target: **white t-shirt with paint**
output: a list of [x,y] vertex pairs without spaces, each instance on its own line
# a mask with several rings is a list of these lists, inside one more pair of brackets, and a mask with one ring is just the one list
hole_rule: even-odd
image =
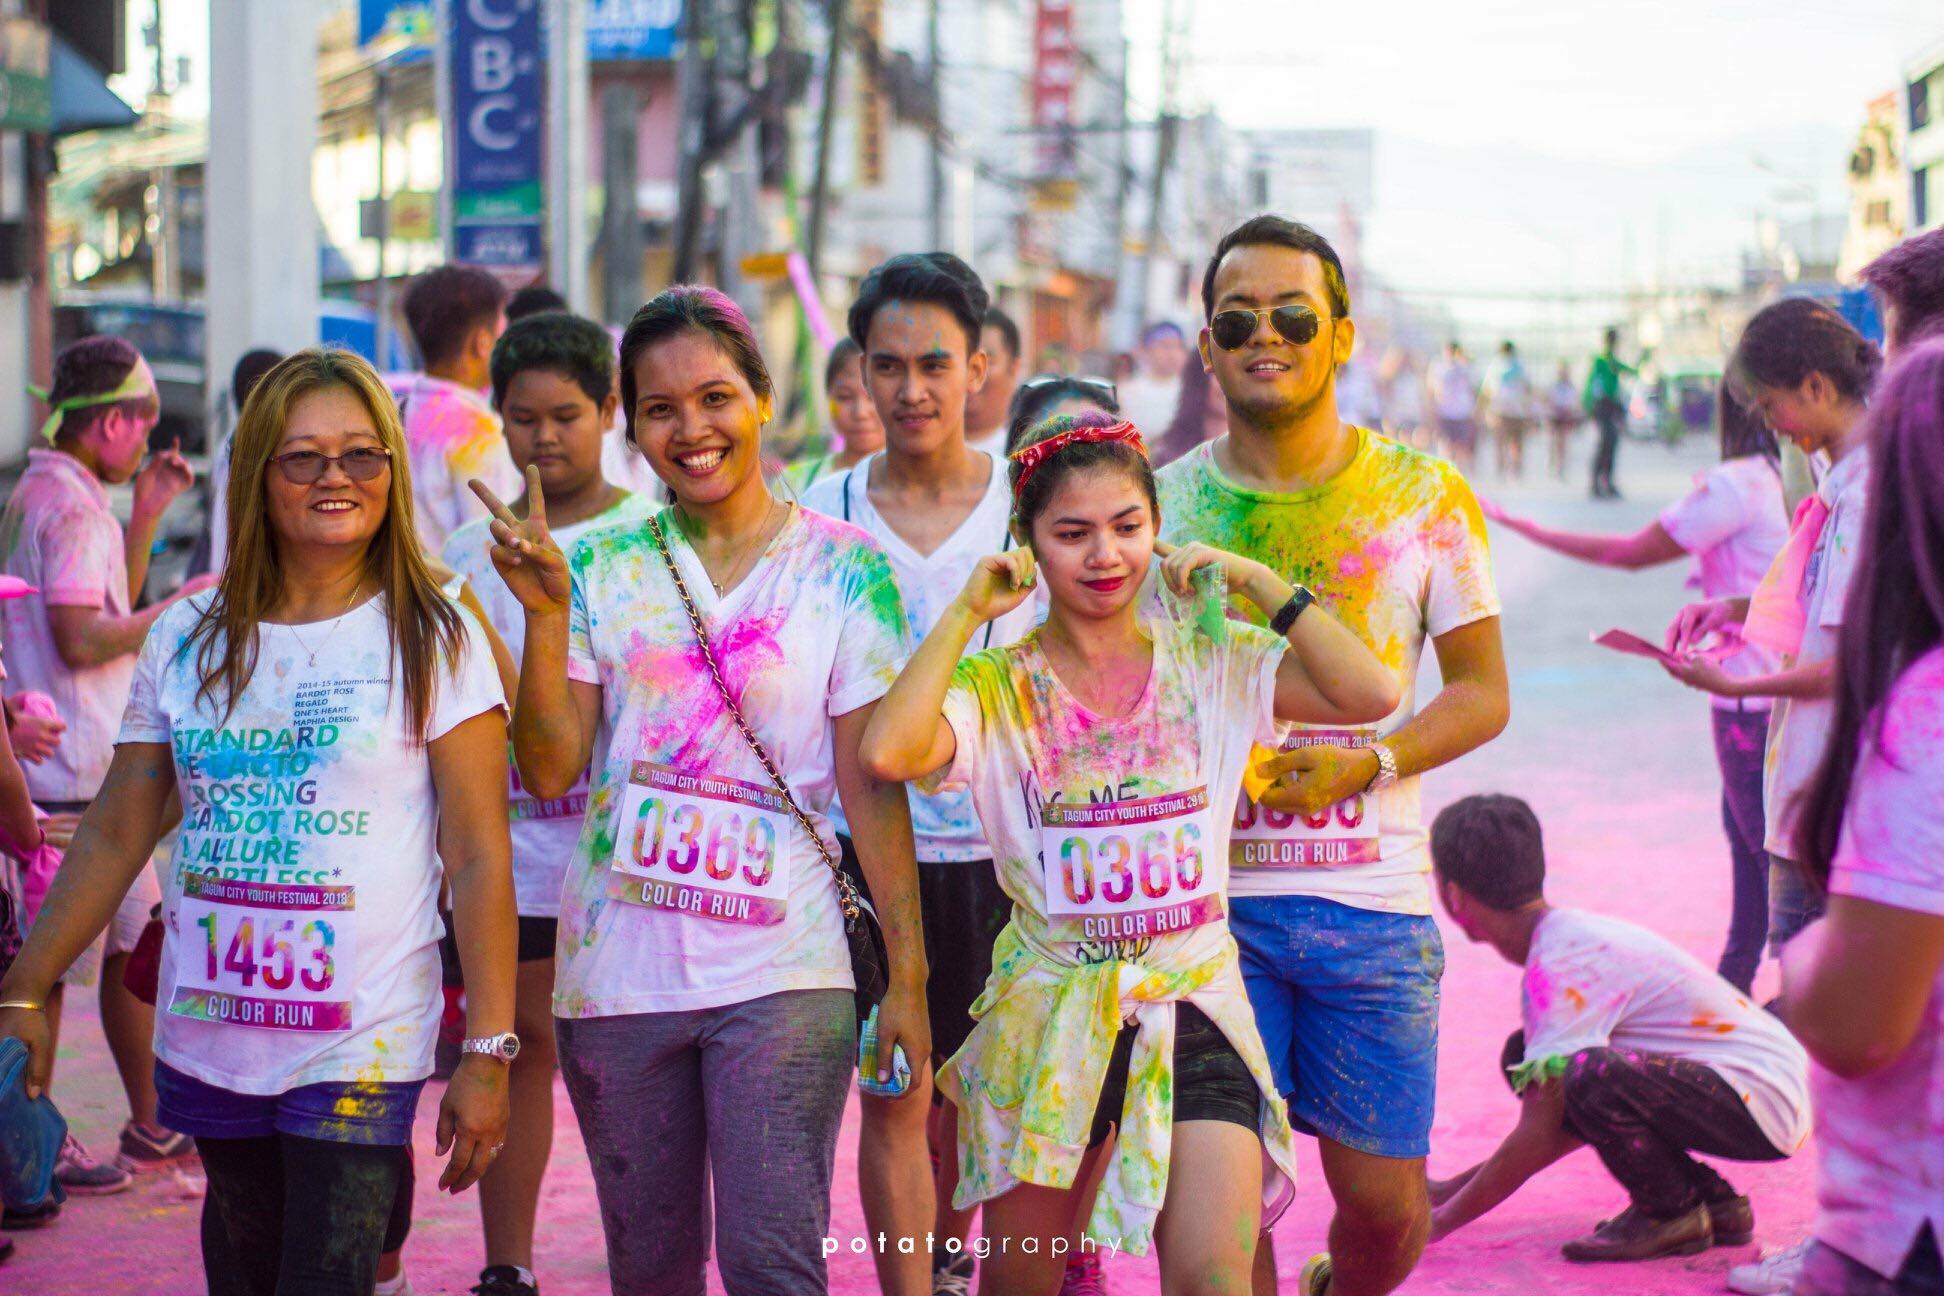
[[261,624],[257,668],[227,718],[221,703],[199,698],[198,650],[187,638],[213,592],[178,603],[157,620],[143,645],[118,743],[169,743],[184,811],[180,840],[166,875],[155,1045],[157,1059],[204,1082],[243,1093],[267,1095],[318,1082],[413,1081],[428,1076],[442,1003],[438,903],[443,871],[437,852],[438,804],[427,746],[465,721],[504,706],[503,690],[483,630],[467,615],[460,658],[439,674],[425,744],[410,741],[382,597],[351,610],[334,629]]
[[[1789,666],[1802,666],[1835,661],[1844,609],[1860,553],[1867,510],[1869,451],[1860,445],[1830,469],[1816,489],[1831,511],[1805,572],[1805,625],[1799,650]],[[1792,860],[1799,854],[1794,845],[1794,800],[1814,774],[1822,756],[1833,715],[1833,698],[1782,699],[1773,705],[1764,769],[1765,850]]]
[[1621,920],[1572,909],[1552,909],[1538,922],[1528,954],[1522,984],[1522,1013],[1528,1066],[1570,1057],[1586,1049],[1606,1047],[1679,1057],[1710,1067],[1735,1089],[1766,1138],[1779,1152],[1792,1153],[1807,1139],[1810,1129],[1807,1055],[1783,1024],[1681,948],[1652,931]]
[[128,699],[135,658],[131,653],[92,666],[70,667],[61,657],[52,629],[50,609],[57,606],[97,609],[108,617],[126,617],[131,611],[123,529],[112,512],[105,486],[78,458],[59,450],[39,446],[28,449],[28,462],[0,518],[0,555],[6,572],[38,588],[39,595],[0,602],[0,634],[4,634],[9,671],[16,690],[42,692],[52,698],[67,727],[48,760],[22,765],[30,795],[40,802],[89,801],[96,795],[111,763],[116,726]]
[[[1887,1277],[1896,1273],[1926,1220],[1944,1238],[1944,971],[1933,980],[1921,1021],[1911,1042],[1887,1067],[1851,1080],[1814,1067],[1819,1172],[1817,1238]],[[1880,743],[1865,729],[1865,750],[1857,768],[1830,879],[1830,892],[1944,920],[1944,730],[1944,649],[1933,649],[1904,671],[1882,716]]]
[[[853,988],[834,878],[736,728],[709,673],[684,608],[646,524],[603,527],[584,536],[567,555],[574,582],[567,674],[602,689],[601,760],[562,896],[554,1005],[558,1016],[579,1018],[721,1007],[788,990]],[[720,598],[668,509],[656,515],[710,638],[726,684],[828,849],[837,850],[827,814],[836,793],[834,718],[874,702],[886,692],[907,658],[907,628],[889,562],[860,530],[799,507],[739,584]]]
[[[1754,591],[1786,541],[1789,527],[1778,468],[1762,455],[1746,455],[1724,461],[1697,475],[1692,490],[1662,511],[1658,522],[1673,540],[1695,558],[1694,580],[1707,600],[1749,596]],[[1779,669],[1778,657],[1766,650],[1747,643],[1720,663],[1729,678],[1741,679],[1770,674]],[[1768,710],[1769,699],[1712,698],[1714,707],[1730,710]]]
[[1123,717],[1100,717],[1071,694],[1043,655],[1037,631],[1010,645],[977,653],[959,662],[942,710],[957,740],[953,762],[930,783],[968,790],[984,816],[1001,885],[1015,903],[1013,924],[1028,947],[1058,965],[1122,958],[1169,967],[1191,965],[1215,956],[1229,936],[1225,919],[1231,815],[1252,745],[1273,741],[1275,673],[1288,644],[1268,630],[1231,621],[1215,639],[1161,615],[1143,620],[1153,639],[1153,665],[1141,699]]
[[[1427,641],[1500,614],[1484,520],[1470,487],[1450,464],[1364,429],[1357,429],[1358,447],[1349,465],[1330,480],[1301,492],[1281,493],[1247,488],[1224,474],[1209,442],[1157,473],[1163,538],[1177,545],[1197,540],[1263,562],[1285,579],[1311,587],[1322,606],[1374,651],[1400,684],[1400,706],[1375,726],[1287,725],[1282,748],[1315,745],[1362,747],[1396,733],[1416,715],[1418,674]],[[1373,793],[1359,792],[1312,818],[1266,808],[1246,797],[1237,805],[1231,841],[1232,893],[1239,896],[1309,895],[1357,908],[1430,916],[1430,857],[1418,776],[1409,776]],[[1232,598],[1229,611],[1258,623],[1267,619],[1259,609]]]
[[1119,384],[1117,393],[1122,417],[1133,424],[1151,443],[1159,439],[1172,422],[1180,402],[1183,379],[1179,373],[1158,378],[1141,371]]
[[[994,457],[985,496],[954,533],[929,554],[920,554],[891,527],[870,502],[867,486],[871,465],[881,457],[875,454],[849,470],[819,480],[804,494],[803,506],[859,526],[877,542],[891,562],[915,641],[927,635],[961,591],[980,559],[1012,546],[1009,528],[1012,499],[1004,462]],[[989,859],[992,855],[968,793],[958,792],[927,796],[913,788],[910,795],[917,859],[928,862],[957,862]],[[968,653],[1015,642],[1044,617],[1043,597],[1037,596],[980,629],[968,646]],[[849,834],[840,804],[833,804],[833,818],[841,833]]]
[[[522,785],[517,767],[510,761],[509,811],[517,911],[523,917],[556,917],[567,864],[579,837],[590,791],[586,772],[563,798],[535,798]],[[441,560],[470,583],[492,623],[518,663],[524,648],[525,612],[490,561],[490,518],[466,523],[447,540]],[[654,505],[631,493],[606,512],[574,525],[551,529],[556,543],[565,552],[583,535],[601,527],[644,518]]]

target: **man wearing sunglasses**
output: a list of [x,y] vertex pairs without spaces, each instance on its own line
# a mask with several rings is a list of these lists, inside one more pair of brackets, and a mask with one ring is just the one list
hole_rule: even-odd
[[[1491,739],[1507,722],[1508,692],[1483,520],[1472,492],[1451,465],[1343,421],[1336,406],[1336,372],[1352,355],[1355,331],[1340,260],[1327,241],[1303,224],[1260,215],[1224,237],[1205,273],[1201,359],[1226,398],[1228,432],[1163,469],[1158,476],[1164,540],[1200,540],[1266,563],[1299,590],[1275,622],[1285,628],[1312,598],[1364,638],[1399,676],[1404,702],[1380,725],[1301,727],[1256,767],[1271,785],[1239,807],[1231,847],[1231,923],[1261,1033],[1295,1127],[1316,1134],[1336,1207],[1328,1252],[1303,1268],[1301,1296],[1382,1296],[1405,1280],[1427,1241],[1430,1209],[1424,1167],[1433,1109],[1441,948],[1432,913],[1426,833],[1419,812],[1417,777]],[[1420,712],[1415,710],[1417,669],[1426,637],[1433,641],[1445,688]],[[1265,1232],[1256,1262],[1255,1292],[1276,1291],[1276,1264]]]

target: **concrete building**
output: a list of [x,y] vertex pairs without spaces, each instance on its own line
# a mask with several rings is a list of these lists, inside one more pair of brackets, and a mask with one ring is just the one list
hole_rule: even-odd
[[1839,278],[1851,282],[1862,267],[1904,238],[1912,188],[1904,167],[1899,97],[1893,90],[1871,100],[1850,157],[1848,181],[1850,204],[1847,227],[1836,269]]
[[1923,232],[1944,225],[1944,35],[1905,64],[1905,130],[1904,163],[1909,176],[1909,233]]
[[1246,131],[1242,137],[1247,156],[1247,203],[1252,209],[1272,212],[1307,223],[1327,237],[1345,262],[1346,275],[1354,284],[1362,272],[1361,235],[1375,203],[1375,133],[1368,129]]

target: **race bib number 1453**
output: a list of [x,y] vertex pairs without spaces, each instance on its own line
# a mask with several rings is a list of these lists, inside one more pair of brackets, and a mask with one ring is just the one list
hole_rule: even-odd
[[339,1032],[352,1029],[351,988],[355,984],[354,887],[287,885],[193,874],[184,875],[182,897],[177,909],[175,987],[167,1010],[173,1014],[206,1021],[294,1031]]

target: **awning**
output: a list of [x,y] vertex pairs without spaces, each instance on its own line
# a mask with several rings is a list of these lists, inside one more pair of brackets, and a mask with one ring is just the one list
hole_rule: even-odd
[[102,75],[57,32],[53,32],[49,67],[52,107],[52,135],[64,135],[84,131],[132,126],[139,120],[139,114],[107,86]]

